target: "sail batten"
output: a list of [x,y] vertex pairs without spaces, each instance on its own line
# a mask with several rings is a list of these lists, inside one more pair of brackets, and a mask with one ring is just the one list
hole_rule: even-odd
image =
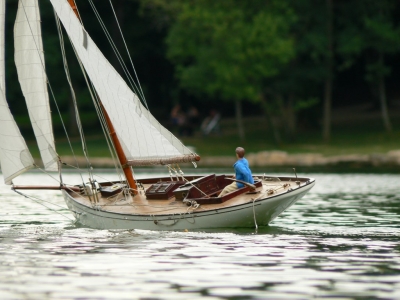
[[5,43],[4,39],[5,35],[5,1],[0,1],[0,156],[1,168],[3,175],[5,184],[11,184],[13,179],[19,175],[34,167],[34,161],[21,134],[17,125],[11,113],[6,100],[5,79],[5,57],[4,55]]
[[49,97],[47,90],[47,78],[45,73],[45,69],[40,20],[40,13],[38,4],[38,0],[19,0],[17,15],[14,28],[15,60],[19,81],[28,109],[29,115],[45,169],[48,171],[58,171],[58,157],[56,153],[50,112]]
[[193,153],[186,147],[170,132],[159,123],[142,104],[137,96],[129,87],[119,74],[111,65],[95,44],[88,33],[84,29],[67,2],[62,0],[50,0],[67,33],[68,34],[77,54],[94,86],[99,97],[108,114],[128,160],[142,160],[146,161],[149,158],[159,158],[178,157],[184,155],[190,155]]

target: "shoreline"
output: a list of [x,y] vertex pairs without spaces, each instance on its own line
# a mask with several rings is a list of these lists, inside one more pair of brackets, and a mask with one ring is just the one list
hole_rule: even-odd
[[[252,168],[269,167],[277,168],[292,167],[321,168],[349,167],[354,168],[368,167],[374,169],[385,168],[389,168],[400,171],[400,150],[393,150],[386,153],[358,154],[351,154],[331,156],[324,156],[320,153],[288,154],[287,152],[273,150],[275,151],[263,151],[256,153],[248,153],[246,157],[249,163]],[[232,156],[207,156],[202,158],[197,164],[199,168],[220,167],[232,167],[236,159]],[[93,167],[110,168],[115,166],[113,160],[107,157],[94,157],[89,159]],[[83,157],[62,156],[62,161],[71,165],[78,165],[82,166],[86,165],[86,159]],[[181,164],[185,166],[190,164]]]

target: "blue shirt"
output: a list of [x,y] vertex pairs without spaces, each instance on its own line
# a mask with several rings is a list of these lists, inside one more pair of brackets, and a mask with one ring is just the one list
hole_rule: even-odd
[[[239,180],[249,183],[253,184],[254,182],[251,171],[249,167],[248,161],[244,158],[240,158],[233,166],[236,174],[236,179]],[[236,183],[239,189],[240,188],[244,187],[244,184],[237,182]]]

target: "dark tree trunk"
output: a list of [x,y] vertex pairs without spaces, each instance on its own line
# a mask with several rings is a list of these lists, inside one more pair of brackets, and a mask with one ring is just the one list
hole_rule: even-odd
[[[383,73],[379,74],[378,82],[379,98],[380,104],[383,123],[386,130],[386,131],[391,132],[392,130],[392,126],[390,120],[387,106],[386,91],[384,77]],[[384,57],[383,53],[379,53],[379,62],[381,67],[383,67],[384,63]]]
[[296,120],[297,122],[294,106],[294,98],[295,98],[293,93],[289,93],[288,99],[285,110],[285,122],[287,129],[288,135],[290,139],[290,140],[294,140],[296,133]]
[[324,91],[323,114],[323,138],[325,142],[329,142],[331,135],[331,116],[332,96],[333,74],[333,13],[332,0],[327,0],[327,36],[328,40],[327,51],[327,73],[325,83]]
[[279,146],[282,142],[281,133],[280,135],[276,114],[273,113],[270,106],[267,101],[266,97],[262,94],[260,98],[262,106],[262,107],[270,125],[273,133],[276,144]]
[[242,107],[241,103],[238,99],[235,103],[236,120],[238,128],[238,134],[240,141],[244,141],[245,139],[245,131],[243,122]]

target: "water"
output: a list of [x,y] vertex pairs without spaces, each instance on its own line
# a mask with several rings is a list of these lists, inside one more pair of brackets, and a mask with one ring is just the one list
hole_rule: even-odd
[[[251,299],[400,299],[400,247],[399,243],[400,207],[400,175],[348,174],[306,174],[315,178],[317,183],[311,192],[276,220],[269,227],[247,230],[199,232],[109,231],[76,227],[67,217],[72,219],[59,193],[51,191],[29,193],[56,204],[43,203],[54,210],[48,209],[11,191],[4,184],[0,188],[0,197],[2,205],[0,224],[0,299]],[[21,181],[43,183],[43,174],[24,175]],[[71,174],[65,177],[67,181],[76,175]]]

